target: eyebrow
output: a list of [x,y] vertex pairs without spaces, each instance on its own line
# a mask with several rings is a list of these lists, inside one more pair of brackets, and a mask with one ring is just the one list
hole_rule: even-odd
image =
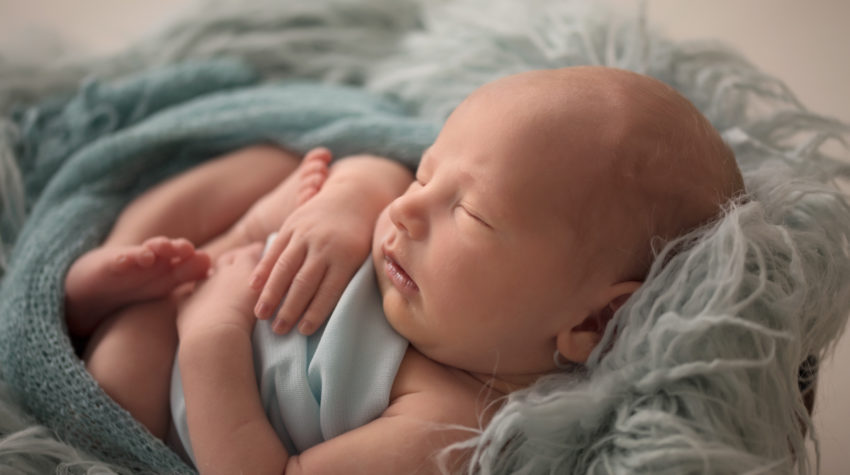
[[499,193],[492,191],[494,187],[489,182],[481,180],[479,176],[472,171],[466,169],[458,168],[456,170],[458,177],[458,186],[464,190],[463,195],[463,202],[472,209],[469,209],[489,227],[494,230],[503,229],[505,225],[505,216],[501,213],[496,212],[496,207],[493,202],[494,196],[488,196],[489,191],[491,195]]
[[[475,197],[474,201],[463,200],[479,218],[489,227],[494,230],[503,229],[505,218],[502,213],[496,213],[489,200],[485,198],[481,198],[482,193],[474,188],[482,188],[481,181],[475,173],[461,168],[455,168],[458,175],[458,186],[465,190],[464,197],[465,198],[471,195]],[[437,155],[433,152],[432,147],[428,147],[423,154],[417,171],[422,168],[422,165],[428,157],[429,168],[434,165],[429,165],[436,160],[439,160]],[[470,187],[470,184],[476,184],[477,186]],[[489,188],[486,184],[483,188]]]

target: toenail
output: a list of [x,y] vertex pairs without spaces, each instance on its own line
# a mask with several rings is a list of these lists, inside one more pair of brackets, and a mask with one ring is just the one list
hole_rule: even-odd
[[140,260],[141,260],[140,264],[147,264],[152,263],[154,259],[155,261],[155,256],[154,252],[149,250],[144,250],[139,256]]

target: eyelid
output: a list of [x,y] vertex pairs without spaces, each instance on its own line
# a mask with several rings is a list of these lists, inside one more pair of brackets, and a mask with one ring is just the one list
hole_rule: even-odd
[[481,218],[479,214],[473,210],[467,205],[464,203],[460,203],[459,205],[464,211],[466,213],[473,218],[478,221],[485,226],[491,229],[493,229],[491,225],[482,218]]

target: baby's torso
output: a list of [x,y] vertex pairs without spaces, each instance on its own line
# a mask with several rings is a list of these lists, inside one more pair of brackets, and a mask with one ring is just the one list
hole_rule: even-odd
[[[408,345],[406,341],[391,328],[383,314],[381,297],[376,284],[371,258],[367,260],[350,282],[324,327],[308,338],[294,331],[286,335],[277,335],[270,330],[270,321],[258,321],[253,336],[255,370],[263,404],[269,420],[290,454],[299,453],[314,445],[367,423],[381,415],[388,406],[394,381]],[[182,388],[176,363],[172,379],[171,400],[173,421],[182,446],[191,457]]]

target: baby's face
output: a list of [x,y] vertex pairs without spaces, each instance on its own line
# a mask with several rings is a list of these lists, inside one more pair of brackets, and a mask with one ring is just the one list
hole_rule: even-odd
[[[391,325],[425,355],[447,365],[485,374],[540,374],[551,370],[556,337],[567,316],[586,314],[593,282],[588,250],[576,233],[573,217],[583,214],[581,195],[581,169],[565,167],[563,144],[538,129],[552,125],[537,121],[536,107],[527,107],[513,97],[482,93],[463,103],[448,120],[435,143],[424,153],[414,184],[384,210],[377,222],[372,250],[385,312]],[[569,148],[581,152],[581,145]]]
[[695,108],[670,88],[647,77],[608,68],[571,68],[520,74],[491,83],[476,91],[453,112],[434,144],[424,153],[415,183],[383,212],[376,225],[373,252],[386,315],[392,326],[424,354],[447,365],[518,382],[555,368],[551,357],[556,349],[573,362],[585,361],[614,312],[639,286],[651,262],[650,240],[671,238],[717,217],[720,206],[744,188],[732,154]]

